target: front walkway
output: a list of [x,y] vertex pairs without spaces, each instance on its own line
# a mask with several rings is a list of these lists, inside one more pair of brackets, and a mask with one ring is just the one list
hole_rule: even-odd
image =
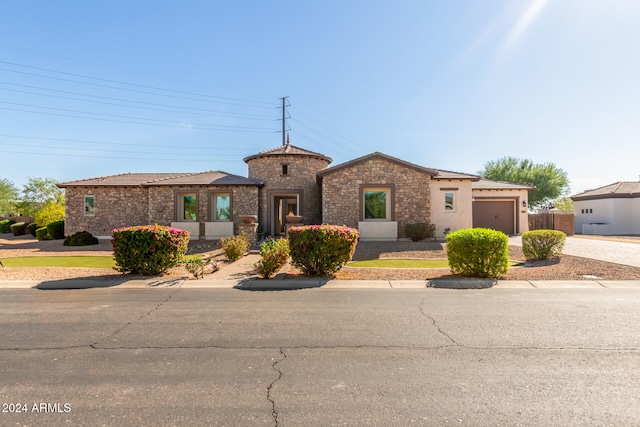
[[[567,237],[563,253],[567,255],[575,256],[637,267],[640,267],[640,243],[637,241],[604,240],[600,237],[592,238],[581,236],[575,236]],[[523,246],[521,236],[514,236],[509,239],[509,245]]]

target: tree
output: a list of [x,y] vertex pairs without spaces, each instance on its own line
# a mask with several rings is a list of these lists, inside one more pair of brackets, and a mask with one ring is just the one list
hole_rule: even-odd
[[563,212],[569,213],[573,213],[574,211],[574,207],[573,200],[569,197],[563,197],[555,200],[550,203],[557,209]]
[[18,198],[18,191],[14,184],[7,179],[0,179],[0,215],[11,213],[15,210],[17,198]]
[[52,202],[64,206],[64,191],[56,185],[57,181],[52,178],[30,178],[28,182],[23,188],[20,199],[17,207],[22,215],[33,216],[47,203]]
[[529,160],[510,157],[504,157],[497,160],[488,162],[484,165],[484,169],[479,173],[483,178],[491,180],[502,181],[525,185],[534,186],[535,190],[529,192],[529,205],[532,207],[539,207],[549,203],[553,200],[568,194],[569,190],[569,180],[566,172],[552,163],[537,164]]

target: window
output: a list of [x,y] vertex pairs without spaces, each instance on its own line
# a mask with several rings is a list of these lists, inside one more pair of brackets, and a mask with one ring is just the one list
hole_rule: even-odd
[[455,211],[454,198],[454,193],[450,192],[448,192],[444,194],[445,200],[445,211],[451,211],[451,212]]
[[385,188],[363,187],[363,219],[366,221],[380,221],[391,220],[391,188]]
[[282,164],[282,175],[288,175],[289,173],[288,164]]
[[197,217],[197,197],[196,193],[178,193],[177,200],[177,221],[196,221]]
[[87,216],[94,216],[95,214],[94,208],[95,206],[95,196],[85,196],[84,199],[84,215]]
[[211,193],[212,207],[212,213],[211,217],[215,221],[231,221],[231,193],[226,193],[220,192],[218,193]]

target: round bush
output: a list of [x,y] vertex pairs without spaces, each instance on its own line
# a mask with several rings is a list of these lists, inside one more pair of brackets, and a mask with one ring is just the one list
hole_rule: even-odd
[[24,222],[18,222],[11,225],[10,224],[10,229],[14,236],[18,236],[27,234],[27,228],[28,224]]
[[463,229],[446,235],[447,245],[446,249],[449,265],[454,274],[458,274],[469,277],[495,278],[507,273],[509,264],[508,249],[508,236],[500,231],[482,228],[474,228],[470,229]]
[[112,230],[112,242],[117,270],[124,273],[151,275],[157,275],[181,263],[187,250],[189,238],[189,232],[175,228],[156,225],[138,226],[116,229]]
[[64,221],[56,221],[47,225],[48,233],[50,239],[63,239],[64,237]]
[[241,234],[221,239],[220,242],[224,255],[231,261],[234,262],[238,260],[248,253],[250,245],[248,237],[246,234],[241,233]]
[[286,263],[289,257],[289,250],[288,239],[282,238],[277,240],[271,239],[265,242],[260,245],[260,259],[254,266],[258,272],[258,275],[262,278],[267,279],[271,277],[281,269]]
[[50,240],[47,227],[41,227],[36,230],[36,237],[38,241]]
[[90,233],[86,231],[82,231],[74,234],[70,236],[65,237],[63,245],[68,246],[79,246],[94,245],[99,243],[99,240]]
[[562,253],[566,239],[566,234],[560,231],[554,230],[536,230],[527,232],[522,235],[522,249],[527,261],[546,260],[546,259],[560,257]]
[[351,260],[357,244],[359,234],[357,230],[344,226],[322,225],[314,225],[310,226],[294,227],[289,229],[289,246],[292,264],[306,274],[320,276],[332,274],[340,270],[345,264]]

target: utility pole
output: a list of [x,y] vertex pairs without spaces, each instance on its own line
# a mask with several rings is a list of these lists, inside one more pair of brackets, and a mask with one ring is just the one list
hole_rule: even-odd
[[282,101],[282,146],[286,146],[286,99],[289,97],[287,96],[280,98]]

